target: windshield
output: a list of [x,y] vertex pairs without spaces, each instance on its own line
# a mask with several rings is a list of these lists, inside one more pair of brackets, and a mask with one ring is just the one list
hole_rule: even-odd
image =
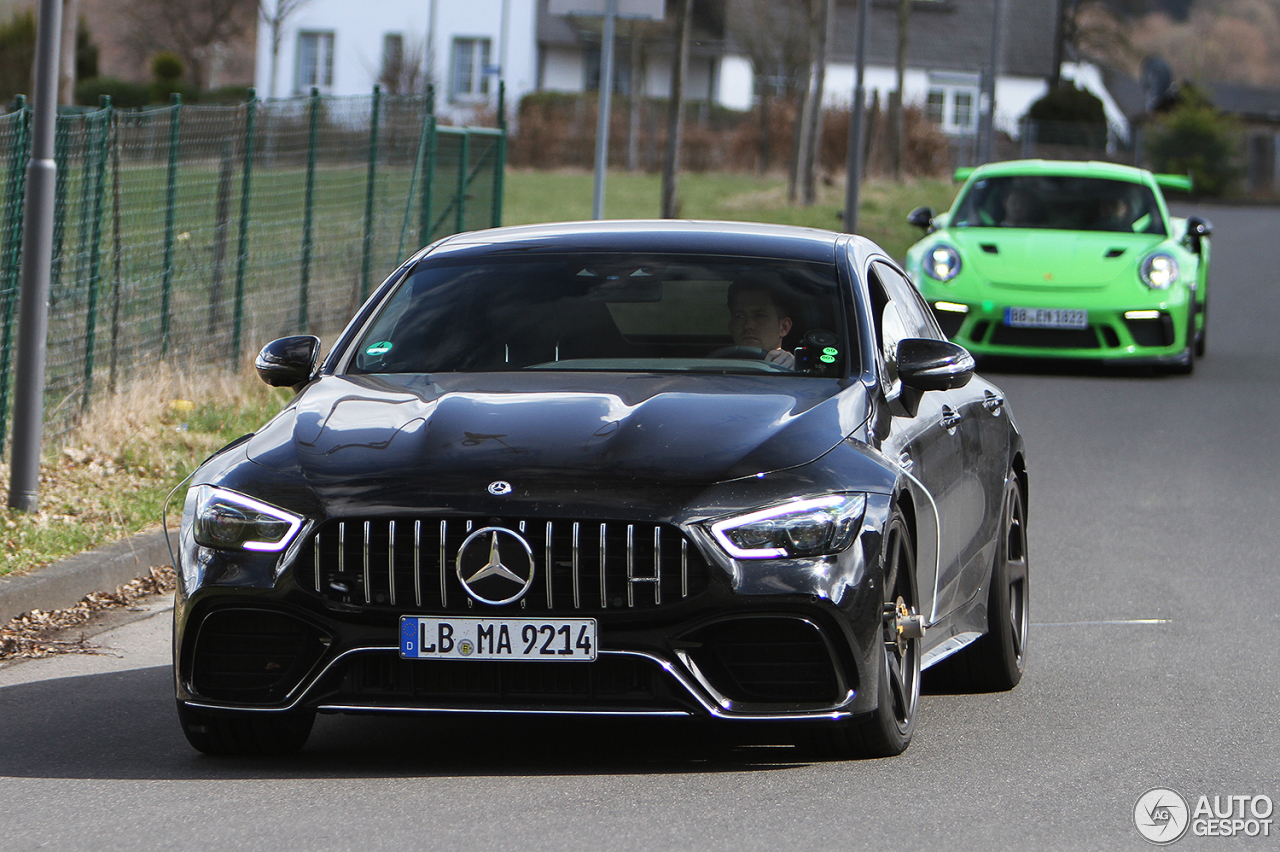
[[1152,191],[1145,185],[1110,179],[1041,175],[1022,175],[991,178],[975,181],[956,205],[950,227],[1006,227],[1123,232],[1165,235],[1165,225]]
[[740,372],[833,377],[847,374],[846,354],[853,350],[846,339],[834,265],[758,258],[590,253],[529,258],[423,261],[386,298],[345,361],[348,373],[412,373],[538,370]]

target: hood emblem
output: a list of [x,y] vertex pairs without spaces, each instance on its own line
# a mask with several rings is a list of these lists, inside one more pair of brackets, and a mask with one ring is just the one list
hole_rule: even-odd
[[499,605],[515,602],[524,596],[533,584],[535,572],[532,548],[521,535],[503,527],[484,527],[473,532],[464,541],[458,551],[455,563],[457,577],[468,595],[478,602]]
[[513,487],[509,482],[502,480],[492,482],[488,485],[487,489],[490,494],[497,496],[504,496],[512,493]]

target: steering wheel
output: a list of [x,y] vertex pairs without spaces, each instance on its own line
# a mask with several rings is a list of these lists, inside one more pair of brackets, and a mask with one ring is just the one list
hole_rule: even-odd
[[712,358],[722,358],[748,360],[763,360],[767,357],[767,353],[763,348],[743,345],[730,345],[711,352],[707,357]]

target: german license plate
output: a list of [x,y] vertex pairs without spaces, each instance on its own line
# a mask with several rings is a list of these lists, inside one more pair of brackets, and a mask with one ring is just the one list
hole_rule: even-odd
[[594,661],[597,653],[597,623],[595,619],[517,619],[449,618],[402,616],[400,620],[400,656],[407,659],[505,660],[559,662]]
[[1087,327],[1088,315],[1086,310],[1072,309],[1046,309],[1015,307],[1005,307],[1005,325],[1013,327],[1032,328],[1055,328],[1082,329]]

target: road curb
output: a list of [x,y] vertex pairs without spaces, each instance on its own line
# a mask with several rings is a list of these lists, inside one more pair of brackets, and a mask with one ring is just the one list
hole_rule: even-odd
[[109,591],[134,579],[148,575],[150,568],[172,564],[163,531],[157,530],[136,535],[131,538],[78,554],[29,574],[13,577],[0,577],[0,625],[14,617],[34,609],[45,611],[70,607],[92,592]]

